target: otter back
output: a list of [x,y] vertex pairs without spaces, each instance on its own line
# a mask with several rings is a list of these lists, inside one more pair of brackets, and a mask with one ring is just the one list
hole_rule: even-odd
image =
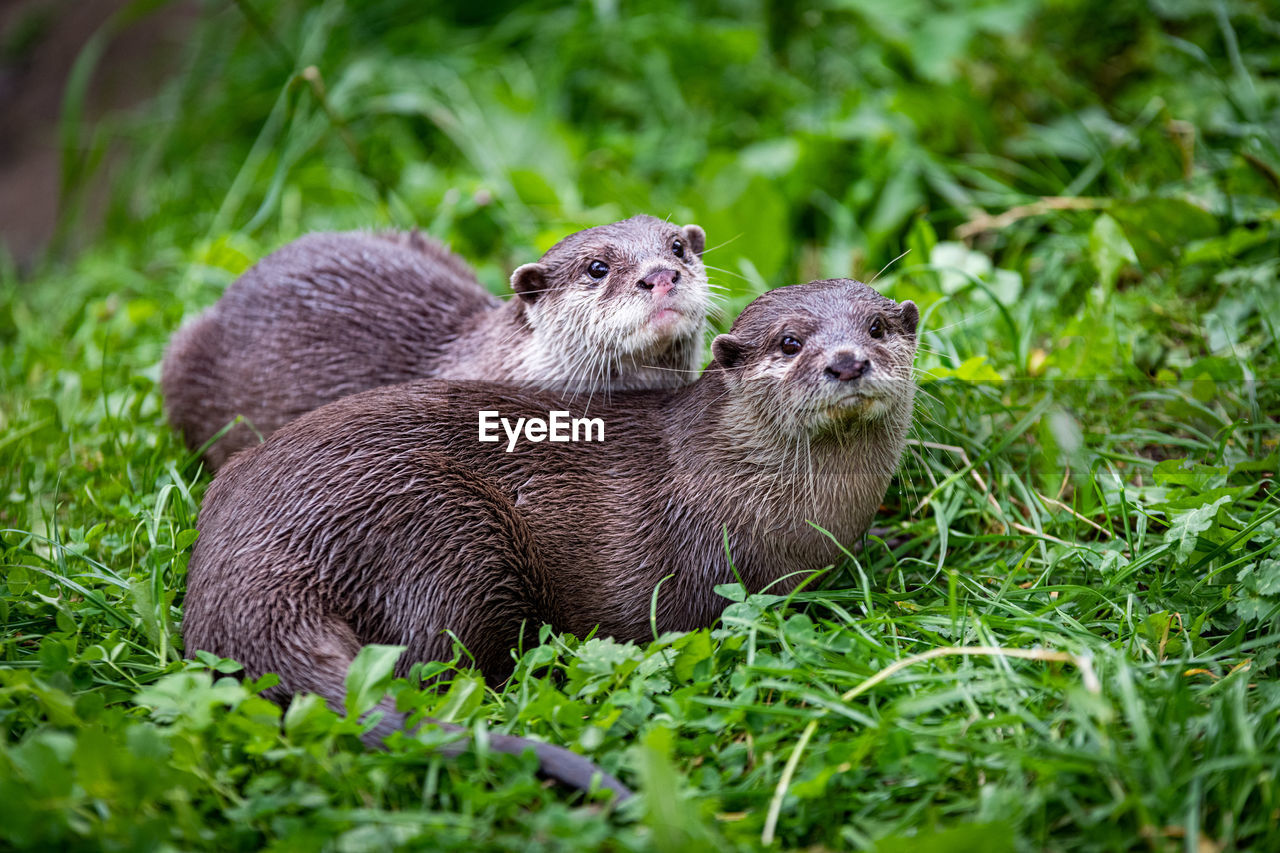
[[273,253],[236,280],[214,307],[176,334],[165,357],[162,384],[169,418],[195,450],[239,415],[246,420],[207,450],[206,459],[216,469],[235,451],[255,443],[298,416],[337,398],[371,388],[430,375],[450,344],[475,324],[477,317],[502,305],[480,285],[466,264],[443,247],[418,235],[383,236],[359,233],[309,234]]
[[572,234],[548,251],[540,261],[518,268],[511,279],[518,296],[504,303],[485,291],[462,259],[419,234],[314,233],[273,253],[238,279],[212,309],[175,335],[165,359],[162,382],[168,416],[195,450],[239,416],[245,419],[207,449],[206,459],[215,470],[232,454],[320,405],[363,390],[424,377],[505,380],[609,390],[680,385],[693,379],[702,359],[708,287],[701,259],[706,237],[697,225],[679,226],[642,216]]

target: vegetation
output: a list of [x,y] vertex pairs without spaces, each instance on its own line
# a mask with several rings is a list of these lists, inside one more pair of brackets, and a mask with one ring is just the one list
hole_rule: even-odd
[[[209,0],[180,73],[145,110],[89,124],[81,116],[94,53],[81,57],[63,116],[65,235],[75,236],[85,187],[113,167],[105,227],[86,249],[22,274],[9,262],[0,274],[0,839],[17,849],[547,849],[1201,850],[1280,849],[1280,516],[1275,481],[1280,453],[1280,19],[1262,2],[828,0],[803,10],[782,2],[365,3]],[[873,535],[788,599],[729,588],[721,624],[639,646],[552,634],[524,653],[509,684],[484,686],[465,657],[423,668],[436,687],[391,683],[402,704],[473,727],[477,748],[456,762],[435,756],[429,736],[374,753],[359,746],[359,724],[305,698],[282,711],[235,678],[233,661],[182,659],[184,573],[207,476],[164,424],[156,378],[165,340],[259,256],[311,229],[418,225],[469,257],[496,293],[510,270],[571,230],[638,212],[703,224],[726,323],[760,290],[819,277],[854,275],[922,306],[921,398],[914,440]],[[484,732],[514,732],[572,746],[630,782],[644,795],[618,811],[538,780],[531,762],[485,752]],[[386,655],[372,649],[352,675],[365,700],[388,686]]]

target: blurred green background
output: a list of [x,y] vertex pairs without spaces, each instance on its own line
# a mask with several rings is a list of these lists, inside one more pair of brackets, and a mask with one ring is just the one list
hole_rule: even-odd
[[[0,334],[0,845],[19,849],[636,850],[784,850],[1280,850],[1280,511],[1275,492],[1280,452],[1280,12],[1263,0],[1086,0],[571,3],[23,0],[0,16]],[[545,632],[506,685],[483,685],[465,655],[426,667],[438,690],[390,684],[404,706],[468,725],[559,742],[588,755],[645,794],[615,816],[535,778],[531,763],[473,751],[454,762],[411,739],[371,753],[355,738],[360,724],[303,699],[283,713],[232,678],[234,662],[182,660],[182,598],[199,501],[210,479],[164,423],[156,379],[166,340],[259,257],[309,230],[418,226],[455,247],[500,294],[511,271],[572,230],[643,212],[705,226],[722,327],[759,291],[823,276],[856,276],[923,308],[916,428],[871,540],[802,593],[785,601],[728,590],[723,624],[639,646]],[[941,656],[887,673],[910,656],[959,645],[1008,648],[1031,658]],[[368,695],[388,682],[387,670],[358,673]]]

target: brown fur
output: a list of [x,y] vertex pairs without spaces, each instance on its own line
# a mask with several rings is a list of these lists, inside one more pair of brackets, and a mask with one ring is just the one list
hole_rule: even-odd
[[[204,457],[212,468],[304,413],[339,398],[368,389],[426,377],[561,384],[608,390],[673,386],[693,380],[701,360],[709,288],[700,258],[706,239],[698,225],[679,227],[651,217],[640,216],[569,235],[537,262],[519,267],[511,281],[519,296],[503,303],[483,289],[466,263],[439,244],[418,234],[323,233],[303,237],[273,253],[237,280],[214,307],[175,335],[164,362],[162,382],[168,416],[192,449],[200,448],[239,415],[246,419],[208,449]],[[645,289],[643,279],[662,269],[678,278],[668,294]],[[593,259],[609,264],[609,275],[598,282],[586,273]],[[677,312],[660,323],[654,316],[664,306]],[[676,239],[682,242],[683,259],[671,250]]]
[[[223,469],[208,491],[189,572],[184,627],[188,653],[203,649],[239,660],[252,675],[270,671],[281,675],[275,698],[310,690],[340,706],[346,667],[362,643],[406,644],[401,672],[416,661],[450,658],[454,632],[489,679],[508,676],[522,624],[533,633],[544,622],[581,636],[595,628],[621,640],[650,638],[650,602],[657,584],[656,630],[689,630],[714,623],[725,603],[712,586],[735,581],[723,544],[726,530],[734,566],[749,589],[791,590],[806,574],[839,559],[838,542],[849,543],[868,527],[898,463],[911,416],[917,311],[912,303],[897,304],[857,282],[833,280],[778,289],[757,298],[713,345],[715,359],[697,382],[681,389],[622,393],[589,409],[606,424],[603,443],[519,443],[514,451],[477,441],[477,411],[495,409],[510,418],[565,408],[580,417],[585,397],[489,384],[419,381],[348,397],[301,418]],[[786,336],[803,342],[797,355],[779,351]],[[885,335],[875,339],[867,332],[876,317]],[[858,379],[847,376],[853,363],[866,371]]]

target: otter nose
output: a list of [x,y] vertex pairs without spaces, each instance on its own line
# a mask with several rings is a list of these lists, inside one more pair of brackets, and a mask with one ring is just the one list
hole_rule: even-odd
[[860,359],[849,353],[839,353],[833,358],[825,369],[825,374],[841,382],[857,379],[865,374],[871,367],[870,359]]
[[652,291],[658,296],[664,295],[673,289],[680,278],[680,272],[669,269],[662,269],[652,273],[637,282],[637,287],[643,290]]

